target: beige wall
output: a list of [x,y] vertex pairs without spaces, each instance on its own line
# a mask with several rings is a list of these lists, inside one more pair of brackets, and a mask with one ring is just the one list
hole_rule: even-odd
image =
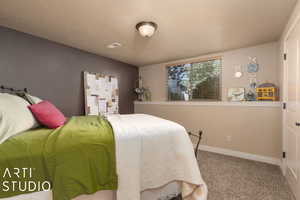
[[[242,87],[247,88],[249,85],[249,76],[246,71],[246,66],[249,61],[248,57],[257,57],[259,64],[259,70],[257,74],[257,78],[258,84],[268,81],[279,85],[278,62],[279,47],[277,42],[273,42],[257,46],[230,51],[193,58],[192,59],[204,58],[208,57],[217,56],[222,56],[222,100],[226,101],[227,88],[234,87]],[[167,63],[156,64],[152,65],[144,66],[139,68],[140,75],[143,79],[143,85],[149,88],[151,92],[152,96],[152,101],[163,101],[167,100],[167,83],[166,64],[173,63],[185,61],[186,60],[180,60]],[[244,75],[240,78],[234,78],[235,66],[242,65],[242,70]],[[190,59],[186,59],[187,63]]]
[[[204,105],[180,105],[160,104],[159,102],[154,104],[135,104],[135,112],[155,115],[167,119],[175,121],[183,125],[189,131],[197,132],[200,128],[204,130],[204,138],[201,144],[237,151],[275,158],[281,158],[281,107],[257,107],[220,105],[216,106]],[[214,56],[222,56],[223,61],[222,78],[222,100],[226,101],[227,88],[232,87],[248,87],[249,83],[248,76],[246,72],[246,66],[249,56],[257,57],[260,67],[257,76],[258,83],[268,81],[279,85],[279,68],[278,63],[279,47],[278,43],[274,42],[252,47],[210,55],[198,57],[202,58]],[[167,99],[166,63],[140,67],[140,75],[142,76],[144,85],[150,89],[152,94],[152,101],[158,101],[165,102]],[[235,65],[243,65],[244,76],[240,79],[234,78]],[[228,136],[232,138],[228,142]]]
[[[204,131],[204,136],[201,144],[238,151],[264,156],[276,158],[280,158],[281,154],[281,120],[280,107],[258,107],[236,106],[210,106],[188,105],[170,105],[148,104],[135,104],[135,113],[145,113],[157,116],[177,122],[185,127],[189,131],[197,133],[200,128]],[[231,137],[231,141],[226,140],[228,136]]]

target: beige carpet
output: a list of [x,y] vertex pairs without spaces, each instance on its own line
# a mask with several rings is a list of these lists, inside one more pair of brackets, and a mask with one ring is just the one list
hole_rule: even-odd
[[203,151],[200,151],[198,158],[202,175],[208,186],[209,193],[208,200],[294,200],[294,199],[287,185],[287,183],[281,172],[279,167],[272,165],[238,158],[211,153]]

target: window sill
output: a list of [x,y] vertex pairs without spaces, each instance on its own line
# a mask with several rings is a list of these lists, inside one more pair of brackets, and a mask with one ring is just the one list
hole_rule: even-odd
[[271,101],[267,102],[258,101],[250,102],[236,102],[216,101],[196,101],[198,102],[192,101],[135,101],[134,104],[139,105],[177,105],[196,106],[236,106],[255,107],[281,107],[282,105],[282,103],[280,101],[272,102]]

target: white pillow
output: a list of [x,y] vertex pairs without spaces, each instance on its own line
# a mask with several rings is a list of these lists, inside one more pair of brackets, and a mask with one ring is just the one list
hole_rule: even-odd
[[40,98],[33,96],[32,96],[27,93],[25,93],[25,97],[28,99],[31,104],[36,104],[41,102],[42,101]]
[[4,93],[0,95],[0,144],[10,137],[15,135],[19,133],[39,126],[38,122],[35,119],[31,112],[26,106],[30,105],[27,101],[22,98],[17,96]]
[[31,97],[35,104],[39,103],[43,100],[39,98],[34,96],[28,95]]

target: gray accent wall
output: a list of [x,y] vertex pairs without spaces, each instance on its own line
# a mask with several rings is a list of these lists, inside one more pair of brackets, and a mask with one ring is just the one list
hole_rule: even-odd
[[54,104],[67,116],[80,115],[84,114],[83,71],[96,72],[118,77],[119,82],[120,114],[133,113],[134,109],[133,103],[135,96],[133,92],[134,83],[138,76],[138,68],[134,66],[107,58],[69,47],[37,37],[0,26],[0,85],[19,88],[28,88],[30,93],[43,99],[48,100]]

